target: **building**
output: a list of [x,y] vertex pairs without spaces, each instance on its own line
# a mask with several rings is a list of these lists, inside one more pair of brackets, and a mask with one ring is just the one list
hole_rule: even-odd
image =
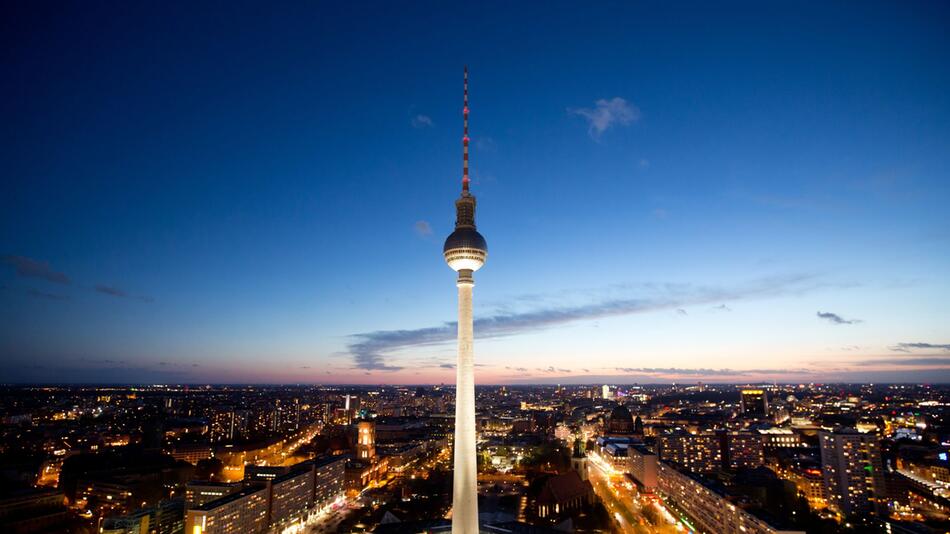
[[304,466],[300,469],[295,470],[274,479],[270,485],[270,524],[274,531],[282,531],[284,527],[303,522],[308,514],[312,504],[314,483],[314,471],[308,466]]
[[612,410],[607,424],[606,435],[611,436],[631,436],[635,434],[635,426],[633,418],[628,409],[623,405],[619,405]]
[[268,485],[259,483],[247,486],[239,491],[219,499],[211,501],[187,511],[185,532],[189,534],[256,534],[264,532],[268,526],[269,497],[270,489]]
[[878,436],[874,434],[862,434],[853,429],[838,429],[832,432],[824,431],[819,432],[819,442],[826,497],[830,506],[846,517],[851,517],[872,512],[882,514],[886,510],[884,473]]
[[664,434],[657,437],[657,451],[659,456],[663,461],[675,464],[681,468],[694,473],[710,473],[720,468],[722,463],[720,438],[716,435],[711,433],[699,434],[691,434],[683,432]]
[[202,505],[208,502],[216,500],[235,492],[239,491],[242,487],[241,482],[230,483],[206,481],[191,481],[186,486],[185,505],[186,509]]
[[628,448],[628,466],[627,471],[636,482],[643,493],[655,493],[658,484],[657,480],[658,458],[656,454],[645,446],[641,444],[635,444]]
[[553,476],[547,479],[536,501],[538,516],[542,518],[559,515],[577,509],[592,502],[594,495],[593,487],[588,480],[582,480],[577,472],[571,471],[565,474]]
[[797,448],[805,445],[802,441],[800,435],[791,429],[785,428],[769,428],[756,430],[763,438],[763,446],[768,450],[773,450],[787,448]]
[[722,432],[721,439],[723,465],[730,469],[751,469],[764,465],[764,454],[763,439],[760,434],[748,432]]
[[212,458],[213,454],[212,446],[208,444],[184,444],[177,445],[167,453],[176,460],[184,461],[196,465],[200,460]]
[[741,405],[741,413],[747,416],[765,418],[768,414],[768,403],[766,390],[760,389],[744,389],[740,391]]
[[357,458],[361,460],[370,460],[374,459],[376,455],[375,444],[375,424],[371,421],[360,421],[357,426]]
[[473,273],[483,266],[487,256],[487,244],[483,236],[476,230],[475,220],[476,198],[469,192],[468,155],[468,114],[467,67],[464,74],[463,109],[463,161],[462,194],[456,202],[456,220],[454,232],[446,239],[443,251],[446,262],[457,273],[458,303],[458,344],[454,440],[454,460],[452,526],[453,534],[474,534],[478,533],[476,442],[472,294],[474,283]]
[[588,462],[586,455],[584,454],[582,441],[579,438],[575,440],[571,461],[571,467],[580,477],[584,481],[588,480],[587,462]]
[[711,484],[700,477],[683,471],[665,462],[659,462],[657,482],[660,493],[664,496],[666,504],[685,513],[693,523],[686,523],[689,531],[713,534],[805,534],[804,532],[787,530],[775,525],[735,504],[722,489]]
[[139,509],[125,516],[119,517],[111,517],[104,520],[100,530],[100,534],[177,534],[183,532],[184,524],[185,502],[180,499],[160,501],[158,506]]
[[19,490],[8,490],[0,500],[0,532],[31,533],[46,532],[64,527],[69,519],[65,496],[62,491],[40,488],[26,488]]
[[214,500],[209,501],[188,510],[185,521],[187,534],[216,534],[259,533],[267,531],[280,532],[302,524],[310,515],[326,508],[342,498],[344,489],[344,467],[348,458],[344,456],[332,456],[307,461],[275,471],[251,472],[251,478],[245,480],[245,486],[234,492]]
[[605,399],[610,399],[611,395],[610,386],[606,384],[602,386],[602,398]]

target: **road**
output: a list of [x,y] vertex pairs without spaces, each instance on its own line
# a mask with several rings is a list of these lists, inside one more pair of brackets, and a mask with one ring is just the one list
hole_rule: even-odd
[[[588,474],[596,495],[600,498],[613,520],[617,532],[625,534],[672,534],[683,533],[675,525],[662,519],[658,525],[651,525],[643,513],[643,506],[660,506],[641,499],[635,488],[631,487],[622,474],[613,470],[594,453],[588,453]],[[656,517],[662,517],[662,513],[656,513]]]

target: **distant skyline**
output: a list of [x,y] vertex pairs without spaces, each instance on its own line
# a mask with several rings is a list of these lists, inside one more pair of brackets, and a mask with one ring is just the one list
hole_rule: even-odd
[[3,70],[0,133],[0,383],[298,383],[395,384],[454,383],[455,275],[441,257],[442,240],[452,229],[461,168],[461,70],[470,67],[472,188],[478,199],[478,229],[491,237],[490,268],[479,272],[475,289],[476,383],[950,382],[950,13],[947,3],[653,4],[609,3],[586,9],[559,2],[545,8],[489,2],[478,5],[410,4],[223,6],[13,4],[0,19]]

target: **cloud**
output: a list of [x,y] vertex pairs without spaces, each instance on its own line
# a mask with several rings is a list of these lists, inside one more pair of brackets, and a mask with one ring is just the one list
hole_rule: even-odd
[[678,309],[677,307],[676,312],[678,315],[687,316],[688,314],[688,313],[685,309],[679,308]]
[[848,320],[835,313],[818,311],[817,316],[818,318],[826,320],[834,324],[855,324],[863,322],[857,319]]
[[417,114],[410,119],[410,123],[413,127],[418,129],[430,127],[434,126],[433,120],[429,116],[422,114]]
[[935,349],[939,350],[950,351],[950,344],[938,344],[918,342],[914,343],[907,343],[903,342],[889,348],[890,350],[898,352],[909,352],[916,349]]
[[950,367],[950,356],[932,356],[928,357],[914,357],[892,358],[883,358],[862,360],[854,363],[858,365],[885,365],[908,366],[931,366]]
[[720,304],[720,305],[715,306],[714,305],[713,310],[731,312],[732,310],[730,307],[724,304]]
[[56,283],[67,285],[71,283],[70,278],[63,273],[53,270],[48,262],[33,259],[21,256],[11,255],[0,257],[1,262],[13,267],[17,275],[23,277],[41,279]]
[[637,107],[630,104],[624,99],[619,97],[615,97],[609,100],[604,99],[596,100],[594,108],[568,108],[568,113],[583,117],[588,123],[588,133],[594,140],[599,139],[602,133],[615,125],[626,125],[639,119],[640,111]]
[[414,225],[414,229],[417,234],[421,236],[428,236],[432,234],[432,229],[430,223],[424,220],[418,220]]
[[[511,336],[584,320],[614,317],[664,310],[676,309],[685,305],[707,304],[729,300],[769,297],[786,294],[799,294],[827,285],[817,282],[812,275],[796,274],[755,280],[739,287],[727,288],[703,287],[687,285],[652,285],[648,287],[660,289],[662,294],[648,297],[608,298],[594,303],[570,306],[555,306],[523,312],[501,312],[474,320],[476,336],[481,339]],[[357,368],[390,371],[398,371],[404,367],[387,364],[385,358],[406,349],[437,345],[454,340],[457,334],[457,323],[446,322],[441,325],[415,329],[375,331],[351,335],[348,350]]]
[[128,297],[128,294],[124,291],[115,287],[98,284],[94,286],[97,292],[111,296],[122,298]]
[[27,289],[27,294],[32,297],[41,299],[54,300],[68,300],[71,298],[67,295],[57,294],[38,290],[34,288]]
[[[718,369],[704,368],[640,368],[618,367],[613,370],[623,373],[631,373],[655,375],[661,375],[718,376],[734,376],[783,373],[790,371],[786,369],[781,370],[775,369],[756,369],[740,370],[725,368]],[[798,373],[807,373],[807,370],[792,370]]]
[[152,298],[147,296],[133,295],[123,290],[116,287],[103,284],[96,284],[94,288],[96,292],[113,297],[120,298],[130,298],[143,301],[144,302],[154,302]]

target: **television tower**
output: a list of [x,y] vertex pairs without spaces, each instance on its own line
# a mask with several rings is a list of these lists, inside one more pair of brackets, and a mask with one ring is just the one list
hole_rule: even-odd
[[468,153],[468,76],[466,67],[464,71],[463,116],[463,171],[461,196],[455,201],[456,211],[455,231],[445,240],[443,252],[446,262],[457,273],[458,303],[458,343],[455,415],[452,534],[477,534],[479,530],[477,504],[477,472],[473,345],[472,293],[474,284],[473,273],[483,266],[488,253],[485,239],[476,231],[475,220],[476,198],[469,192]]

